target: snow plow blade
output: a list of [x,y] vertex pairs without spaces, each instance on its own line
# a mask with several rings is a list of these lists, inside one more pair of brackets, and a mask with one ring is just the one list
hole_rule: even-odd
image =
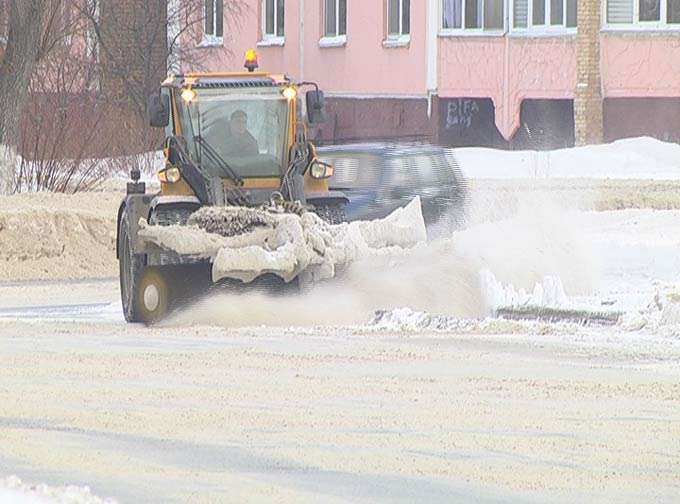
[[562,322],[574,323],[585,326],[590,325],[600,325],[609,326],[616,325],[623,314],[619,312],[594,311],[571,309],[563,309],[544,307],[525,306],[521,307],[503,307],[496,310],[495,314],[498,318],[513,320],[524,320],[537,321],[549,323]]
[[248,283],[265,274],[273,274],[288,282],[299,277],[308,283],[333,278],[338,270],[359,259],[378,255],[399,254],[405,250],[426,241],[426,231],[419,198],[417,196],[412,202],[381,220],[334,224],[329,224],[312,212],[293,213],[277,208],[203,207],[193,214],[186,225],[149,225],[144,218],[140,220],[139,238],[164,250],[195,259],[209,260],[212,265],[212,282],[229,278]]

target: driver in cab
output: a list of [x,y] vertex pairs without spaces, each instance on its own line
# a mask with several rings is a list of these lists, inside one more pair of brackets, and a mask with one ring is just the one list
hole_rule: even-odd
[[240,109],[233,112],[230,117],[229,125],[229,129],[224,146],[224,153],[228,156],[236,156],[236,157],[257,155],[259,151],[258,143],[254,136],[248,131],[247,126],[248,117],[244,111]]

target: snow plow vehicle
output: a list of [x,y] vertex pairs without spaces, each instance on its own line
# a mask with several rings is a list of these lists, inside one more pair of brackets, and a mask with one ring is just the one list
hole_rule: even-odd
[[[399,227],[404,218],[418,221],[419,207],[374,228],[364,226],[350,229],[342,226],[347,198],[342,192],[329,190],[328,181],[334,167],[317,159],[315,146],[307,139],[307,126],[324,120],[324,95],[313,82],[296,83],[286,76],[258,71],[255,51],[247,51],[246,71],[233,73],[190,73],[168,77],[148,100],[149,125],[165,130],[165,165],[159,173],[160,191],[149,194],[138,170],[132,170],[125,197],[118,210],[117,241],[122,306],[126,321],[149,323],[162,319],[177,302],[195,297],[196,292],[226,279],[248,284],[268,274],[291,284],[301,275],[314,279],[332,277],[336,266],[349,262],[362,250],[388,245],[419,241],[425,235],[421,225],[403,224],[415,233],[383,229],[391,225]],[[301,88],[310,87],[305,94],[306,122],[303,118]]]

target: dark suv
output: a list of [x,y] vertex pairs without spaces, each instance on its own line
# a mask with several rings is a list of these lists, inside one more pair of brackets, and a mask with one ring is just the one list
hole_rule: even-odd
[[331,189],[344,192],[350,201],[346,208],[347,220],[365,220],[385,217],[394,210],[408,203],[417,195],[421,197],[423,212],[426,224],[433,224],[445,218],[459,226],[462,222],[465,203],[467,198],[467,186],[452,151],[440,147],[428,145],[378,144],[355,144],[322,147],[318,148],[319,159],[335,165],[335,173],[328,183]]

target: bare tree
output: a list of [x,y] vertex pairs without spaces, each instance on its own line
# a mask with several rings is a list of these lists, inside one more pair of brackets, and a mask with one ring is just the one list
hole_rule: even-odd
[[31,80],[40,61],[44,60],[71,32],[73,27],[70,21],[65,23],[64,12],[67,7],[66,3],[74,0],[2,0],[2,9],[6,16],[7,29],[6,44],[0,60],[0,147],[8,147],[9,155],[5,156],[5,164],[0,158],[0,185],[11,182],[13,166],[13,152],[19,140],[19,125],[28,97]]
[[4,54],[0,63],[0,143],[4,142],[8,132],[12,132],[17,130],[19,114],[28,94],[28,88],[32,73],[39,58],[40,46],[36,43],[41,37],[45,0],[8,0],[8,28],[7,43]]
[[110,115],[110,106],[89,90],[97,72],[87,55],[78,45],[68,43],[56,47],[49,58],[39,64],[30,85],[31,98],[27,103],[20,127],[20,138],[19,149],[21,156],[11,190],[15,192],[45,190],[59,192],[75,192],[90,188],[100,180],[104,170],[104,163],[95,155],[108,148],[110,137],[101,133],[103,124]]
[[[207,53],[198,47],[205,19],[205,0],[121,0],[117,2],[97,0],[89,0],[82,12],[90,22],[96,39],[101,75],[102,92],[128,105],[140,119],[145,119],[147,98],[156,88],[169,71],[178,70],[180,66],[189,66],[195,69],[202,69]],[[228,19],[238,18],[246,5],[243,0],[224,0],[224,12]]]
[[[80,159],[93,154],[111,156],[146,152],[158,146],[157,132],[146,126],[146,99],[171,69],[177,71],[181,66],[202,69],[207,52],[199,48],[206,17],[206,0],[0,0],[0,30],[6,18],[6,37],[0,41],[0,154],[6,145],[9,158],[0,159],[0,191],[33,189],[70,190],[77,172],[82,175]],[[224,20],[238,18],[244,8],[245,0],[222,0]],[[20,159],[17,172],[16,148],[20,148],[26,159]],[[44,120],[49,117],[59,118],[59,124]],[[80,148],[74,140],[88,139]],[[89,104],[90,110],[83,109],[78,101]],[[93,144],[103,150],[90,152]],[[86,187],[90,182],[84,181],[79,187]]]

